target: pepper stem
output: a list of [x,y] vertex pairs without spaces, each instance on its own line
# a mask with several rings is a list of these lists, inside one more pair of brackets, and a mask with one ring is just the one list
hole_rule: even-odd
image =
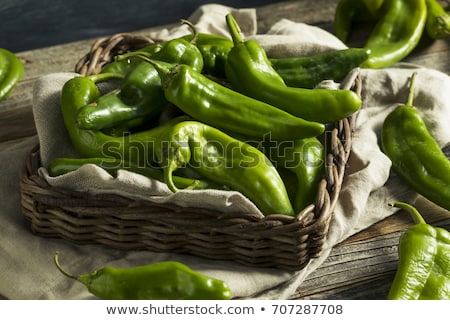
[[409,93],[407,102],[407,106],[413,106],[414,93],[415,89],[415,79],[416,81],[417,72],[415,72],[411,75],[410,80],[409,89]]
[[78,280],[78,277],[68,272],[61,267],[59,261],[59,253],[57,250],[54,255],[54,261],[59,271],[62,273],[66,276],[73,279]]
[[393,202],[395,203],[391,203],[388,205],[395,207],[405,210],[410,213],[413,219],[416,224],[426,224],[425,220],[423,218],[417,209],[413,206],[409,204],[402,202]]
[[198,37],[199,37],[197,28],[189,21],[184,19],[181,19],[181,23],[184,24],[189,25],[187,26],[191,29],[193,36],[193,37],[190,42],[190,43],[195,45],[197,43]]
[[227,14],[226,17],[227,26],[228,26],[230,34],[232,38],[234,45],[240,44],[244,42],[243,38],[242,37],[240,28],[237,22],[233,16],[231,15],[233,14]]

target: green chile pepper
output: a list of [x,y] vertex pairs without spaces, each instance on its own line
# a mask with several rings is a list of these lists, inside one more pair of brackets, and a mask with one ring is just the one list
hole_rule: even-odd
[[105,267],[94,271],[88,274],[77,276],[71,274],[61,268],[58,258],[58,252],[56,252],[54,257],[55,263],[59,271],[69,278],[74,279],[86,286],[89,292],[102,299],[109,300],[228,300],[232,298],[232,293],[230,288],[224,281],[209,277],[193,270],[186,265],[176,261],[165,261],[141,266],[125,268]]
[[[77,122],[80,128],[98,130],[111,127],[122,122],[138,118],[143,118],[143,120],[148,120],[159,114],[167,103],[161,85],[160,77],[153,65],[144,62],[140,59],[141,63],[137,64],[131,70],[123,69],[128,71],[124,77],[120,85],[120,89],[117,94],[107,95],[80,110],[78,115]],[[195,44],[196,34],[195,32],[191,43],[183,38],[177,38],[151,47],[154,51],[147,48],[143,51],[141,50],[122,55],[116,57],[119,63],[125,61],[136,61],[136,54],[143,55],[169,63],[177,63],[190,65],[193,69],[201,71],[203,68],[203,58],[201,53]]]
[[416,224],[408,229],[401,235],[398,249],[399,261],[397,271],[390,289],[387,298],[393,300],[416,300],[420,299],[443,300],[450,300],[450,232],[445,229],[432,226],[426,223],[416,208],[406,203],[401,202],[397,202],[390,205],[409,211]]
[[439,2],[436,0],[426,0],[427,10],[426,30],[428,35],[433,39],[444,39],[450,37],[450,14],[446,12]]
[[370,53],[368,60],[362,64],[362,67],[371,68],[384,68],[398,62],[412,52],[420,40],[424,29],[427,17],[427,11],[426,0],[385,0],[382,9],[385,12],[376,24],[363,47],[369,49]]
[[[204,33],[198,33],[198,36],[195,42],[201,53],[202,53],[204,64],[203,72],[215,77],[220,78],[225,78],[225,65],[227,57],[229,52],[233,46],[233,42],[229,39],[222,36]],[[188,41],[192,41],[193,35],[184,36]]]
[[8,50],[0,47],[0,100],[4,99],[8,96],[19,81],[23,75],[24,67],[21,61],[15,54]]
[[[115,60],[109,63],[102,69],[101,73],[108,73],[119,74],[124,76],[133,70],[137,66],[143,62],[141,60],[134,57],[130,57],[129,59]],[[137,51],[141,52],[146,55],[151,55],[162,49],[162,44],[158,42],[158,43],[151,44]]]
[[110,128],[125,121],[138,118],[142,119],[141,123],[155,118],[167,104],[161,85],[161,81],[158,73],[152,65],[142,62],[128,73],[121,82],[119,89],[104,95],[93,102],[80,109],[77,116],[77,125],[83,129],[100,130],[106,128]]
[[274,106],[295,116],[310,121],[328,123],[340,120],[356,112],[362,105],[361,99],[354,91],[347,90],[308,89],[302,88],[288,87],[272,66],[264,50],[257,42],[252,40],[244,41],[240,35],[239,27],[232,15],[228,14],[226,18],[235,45],[229,53],[226,65],[226,72],[227,78],[234,89],[244,94]]
[[[123,169],[132,172],[140,174],[149,178],[164,182],[164,176],[162,170],[155,168],[139,166],[119,159],[105,158],[55,158],[50,162],[48,169],[50,176],[59,176],[74,171],[87,164],[93,164],[98,166],[106,171],[114,177],[117,177],[117,173],[119,169]],[[173,176],[173,181],[176,187],[179,188],[195,190],[200,189],[218,189],[225,190],[228,188],[224,185],[221,185],[205,179],[195,179],[178,176]]]
[[165,135],[168,141],[168,145],[156,145],[156,153],[160,158],[160,165],[163,169],[166,183],[173,192],[179,191],[172,179],[173,172],[187,164],[205,178],[215,182],[224,184],[248,197],[265,215],[276,214],[295,215],[284,184],[276,169],[265,155],[255,147],[234,138],[215,128],[197,121],[183,121],[167,129]]
[[315,87],[323,80],[331,80],[340,81],[353,69],[360,66],[363,62],[367,60],[369,53],[368,49],[358,48],[348,48],[350,49],[334,50],[310,56],[304,56],[272,59],[269,59],[274,69],[282,78],[287,86],[305,88],[311,89]]
[[296,175],[297,184],[293,204],[295,212],[300,212],[315,201],[319,184],[325,173],[325,149],[322,143],[315,137],[291,141],[284,141],[274,146],[268,146],[269,150],[265,152],[270,155],[270,160],[274,163],[277,168],[280,167],[287,169]]
[[383,3],[379,4],[368,5],[367,3],[372,1],[360,0],[340,0],[337,5],[334,15],[333,26],[333,30],[335,34],[341,41],[345,43],[349,40],[351,33],[353,23],[362,22],[375,22],[379,17],[379,10],[374,9],[379,7]]
[[247,96],[221,85],[187,65],[180,64],[169,68],[156,61],[149,60],[145,57],[141,57],[154,65],[159,72],[165,94],[167,100],[175,105],[187,114],[198,120],[223,130],[251,137],[261,138],[268,134],[275,139],[293,139],[317,136],[324,132],[324,124],[309,121],[296,117],[265,103]]
[[436,204],[450,211],[450,161],[445,155],[436,141],[430,133],[419,111],[413,106],[414,88],[415,80],[417,73],[413,73],[411,79],[409,96],[406,105],[399,106],[387,116],[384,122],[382,130],[382,147],[384,152],[392,162],[393,171],[414,190]]
[[197,36],[197,30],[191,23],[183,19],[182,22],[190,26],[193,32],[192,37],[189,41],[184,37],[180,37],[157,44],[161,47],[153,53],[140,50],[117,56],[116,58],[118,61],[125,60],[139,56],[144,56],[151,59],[175,64],[185,64],[190,66],[197,71],[202,72],[204,64],[202,54],[196,44]]
[[153,145],[160,142],[160,135],[166,126],[170,126],[177,122],[184,120],[185,118],[176,118],[160,126],[144,131],[138,132],[122,137],[116,137],[105,134],[98,130],[92,130],[80,129],[76,124],[77,115],[80,108],[98,99],[102,95],[95,83],[111,79],[114,75],[103,73],[98,74],[86,77],[80,76],[75,77],[67,81],[62,88],[61,97],[61,109],[66,129],[69,137],[75,149],[81,157],[118,158],[136,164],[143,166],[151,164],[153,160]]
[[[148,106],[148,102],[145,98],[134,105],[126,105],[120,97],[120,90],[114,90],[101,96],[97,100],[82,107],[77,114],[76,124],[80,129],[95,130],[101,130],[105,133],[109,132],[112,135],[120,135],[120,132],[126,133],[131,131],[134,128],[143,125],[145,122],[146,116],[153,116],[153,109]],[[111,132],[117,132],[114,134]]]

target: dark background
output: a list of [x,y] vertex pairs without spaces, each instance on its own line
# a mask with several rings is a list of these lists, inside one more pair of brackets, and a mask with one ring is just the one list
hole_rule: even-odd
[[200,5],[214,2],[238,8],[255,7],[277,2],[266,0],[235,0],[231,1],[167,0],[61,0],[0,0],[0,46],[14,52],[23,51],[107,35],[122,32],[133,31],[161,25],[175,23],[182,18],[188,18],[195,10]]

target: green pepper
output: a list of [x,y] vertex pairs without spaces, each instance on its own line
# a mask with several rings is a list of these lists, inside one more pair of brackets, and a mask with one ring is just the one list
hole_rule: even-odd
[[[225,65],[227,57],[229,52],[233,46],[233,42],[229,39],[225,37],[217,35],[205,33],[198,33],[195,43],[199,49],[202,54],[203,58],[204,64],[203,72],[215,77],[220,78],[225,78]],[[188,41],[192,41],[193,35],[184,36]]]
[[426,0],[427,10],[426,30],[428,35],[433,39],[442,39],[450,37],[450,14],[446,12],[439,2],[436,0]]
[[6,98],[22,77],[24,71],[24,67],[21,61],[15,54],[8,50],[0,47],[0,101]]
[[426,0],[385,0],[381,9],[384,13],[375,26],[365,43],[364,48],[369,49],[370,53],[368,60],[362,64],[362,67],[371,68],[383,68],[398,62],[411,53],[420,41],[425,25],[427,17],[427,11]]
[[360,66],[363,62],[367,60],[369,53],[368,49],[358,48],[348,48],[350,49],[334,50],[310,56],[305,56],[282,58],[271,58],[270,61],[274,69],[282,78],[287,86],[306,88],[311,89],[315,87],[323,80],[331,80],[340,81],[353,69]]
[[333,30],[335,34],[342,42],[347,43],[350,37],[352,28],[354,23],[371,22],[376,22],[379,17],[379,6],[382,4],[376,3],[369,5],[367,3],[372,1],[362,0],[340,0],[337,5],[334,14],[333,26]]
[[71,274],[63,269],[60,265],[58,258],[58,252],[56,252],[54,258],[55,263],[59,271],[69,278],[74,279],[86,286],[89,292],[102,299],[109,300],[228,300],[232,298],[232,292],[228,285],[223,281],[215,278],[209,277],[193,270],[186,265],[176,261],[163,261],[147,265],[125,268],[105,267],[95,270],[90,273],[77,276]]
[[273,139],[291,139],[317,136],[324,132],[324,125],[319,123],[309,121],[296,117],[265,103],[247,96],[221,85],[187,65],[180,64],[169,68],[156,61],[149,60],[145,57],[141,57],[155,66],[160,75],[164,92],[167,100],[175,105],[187,114],[198,120],[228,132],[240,134],[250,137],[262,138],[269,133]]
[[180,37],[163,42],[158,44],[160,48],[154,52],[151,52],[139,50],[115,57],[118,61],[125,60],[139,56],[144,56],[151,59],[175,64],[185,64],[190,66],[197,71],[202,72],[204,64],[202,54],[196,44],[197,36],[198,36],[196,28],[187,20],[182,20],[182,23],[186,24],[191,28],[193,33],[190,41],[184,37]]
[[322,143],[315,137],[291,141],[284,141],[273,146],[265,146],[270,159],[277,168],[284,168],[295,174],[297,183],[293,204],[295,212],[300,212],[315,201],[319,184],[325,173],[325,149]]
[[401,235],[398,248],[399,261],[397,270],[387,298],[393,300],[416,300],[420,299],[437,300],[446,300],[450,299],[450,233],[445,229],[432,226],[426,223],[416,208],[409,204],[401,202],[396,202],[391,205],[408,211],[412,216],[416,224],[408,229]]
[[[226,19],[235,45],[229,53],[226,65],[226,74],[232,88],[244,94],[274,106],[295,116],[310,121],[328,123],[340,120],[352,114],[358,110],[363,102],[355,92],[347,90],[307,89],[286,86],[282,78],[272,66],[263,48],[254,40],[243,41],[237,23],[231,14],[227,14]],[[296,137],[291,136],[294,140]]]
[[[163,173],[160,169],[148,167],[139,166],[120,159],[108,158],[55,158],[50,162],[48,169],[50,176],[59,176],[74,171],[87,164],[93,164],[98,166],[106,171],[113,176],[116,177],[119,169],[123,169],[132,172],[140,174],[149,178],[164,182],[164,177]],[[195,179],[178,176],[173,176],[173,181],[176,187],[179,188],[195,190],[200,189],[219,189],[224,190],[228,189],[225,185],[221,185],[205,179]]]
[[[153,65],[144,62],[140,59],[140,63],[136,63],[136,55],[143,55],[158,60],[169,63],[177,63],[190,65],[194,69],[200,71],[203,69],[203,58],[201,53],[195,44],[196,32],[192,25],[188,24],[193,28],[194,32],[193,41],[190,42],[183,38],[178,38],[126,54],[120,55],[116,57],[117,65],[108,68],[105,70],[116,70],[121,74],[126,73],[120,84],[120,89],[116,94],[106,95],[81,109],[80,110],[77,118],[77,122],[80,128],[100,130],[106,128],[110,128],[117,124],[130,120],[141,118],[143,122],[153,119],[167,104],[161,85],[160,77]],[[133,61],[128,69],[119,63]]]
[[110,128],[116,125],[132,119],[141,118],[142,122],[149,121],[157,116],[167,104],[161,85],[161,81],[158,73],[152,65],[142,62],[138,65],[127,74],[121,82],[119,89],[100,97],[96,100],[80,109],[77,115],[77,125],[83,129],[91,129],[100,130],[106,128]]
[[173,172],[187,164],[202,176],[217,183],[222,183],[239,192],[250,199],[265,215],[276,214],[295,215],[284,184],[276,169],[263,153],[251,145],[234,138],[215,128],[197,121],[183,121],[167,129],[164,135],[168,144],[162,145],[156,145],[156,156],[160,158],[159,165],[163,168],[166,183],[172,191],[177,192],[178,188],[174,184],[172,177]]
[[392,162],[393,171],[404,181],[417,192],[436,204],[450,211],[450,161],[445,155],[436,141],[430,133],[419,111],[413,105],[415,79],[417,74],[415,71],[411,78],[409,97],[406,105],[399,106],[386,117],[382,129],[382,147],[384,152]]
[[[131,57],[129,59],[125,59],[119,60],[115,59],[109,63],[104,66],[101,72],[104,73],[108,73],[119,74],[124,76],[130,72],[138,65],[143,62],[139,59]],[[162,43],[156,42],[138,50],[138,51],[146,55],[151,55],[162,49]]]
[[153,145],[160,142],[159,137],[165,126],[170,126],[177,122],[186,118],[176,118],[163,125],[144,131],[138,132],[122,137],[116,137],[105,134],[98,130],[92,130],[80,129],[76,124],[77,115],[80,108],[98,99],[101,95],[101,93],[96,85],[98,82],[111,79],[114,75],[103,73],[86,77],[80,76],[75,77],[67,81],[62,88],[61,97],[61,109],[66,129],[73,146],[81,157],[118,158],[134,164],[138,164],[144,166],[151,164],[153,160]]

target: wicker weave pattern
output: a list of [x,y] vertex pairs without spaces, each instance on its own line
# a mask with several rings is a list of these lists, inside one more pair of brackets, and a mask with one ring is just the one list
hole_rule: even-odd
[[[262,218],[256,214],[231,213],[226,214],[197,208],[189,208],[156,205],[150,202],[137,201],[112,194],[99,196],[54,188],[36,173],[40,166],[39,147],[32,151],[26,162],[21,178],[22,207],[24,216],[31,222],[32,231],[40,236],[63,238],[78,244],[89,244],[96,243],[119,249],[143,249],[161,252],[171,252],[186,253],[201,257],[234,261],[257,267],[273,267],[290,270],[300,270],[306,266],[311,259],[320,256],[327,235],[332,214],[338,198],[345,172],[346,164],[351,150],[352,138],[355,121],[355,115],[337,122],[330,130],[326,162],[327,173],[319,187],[316,202],[306,208],[296,217],[281,215],[270,215]],[[94,43],[91,53],[95,51],[93,60],[111,61],[108,57],[117,51],[117,47],[109,45],[112,39]],[[360,95],[361,83],[359,76],[352,89]],[[114,40],[119,43],[122,51],[128,50],[122,41]],[[90,74],[92,67],[83,68],[83,74]],[[87,54],[78,65],[86,65]],[[145,40],[138,43],[143,46]]]

